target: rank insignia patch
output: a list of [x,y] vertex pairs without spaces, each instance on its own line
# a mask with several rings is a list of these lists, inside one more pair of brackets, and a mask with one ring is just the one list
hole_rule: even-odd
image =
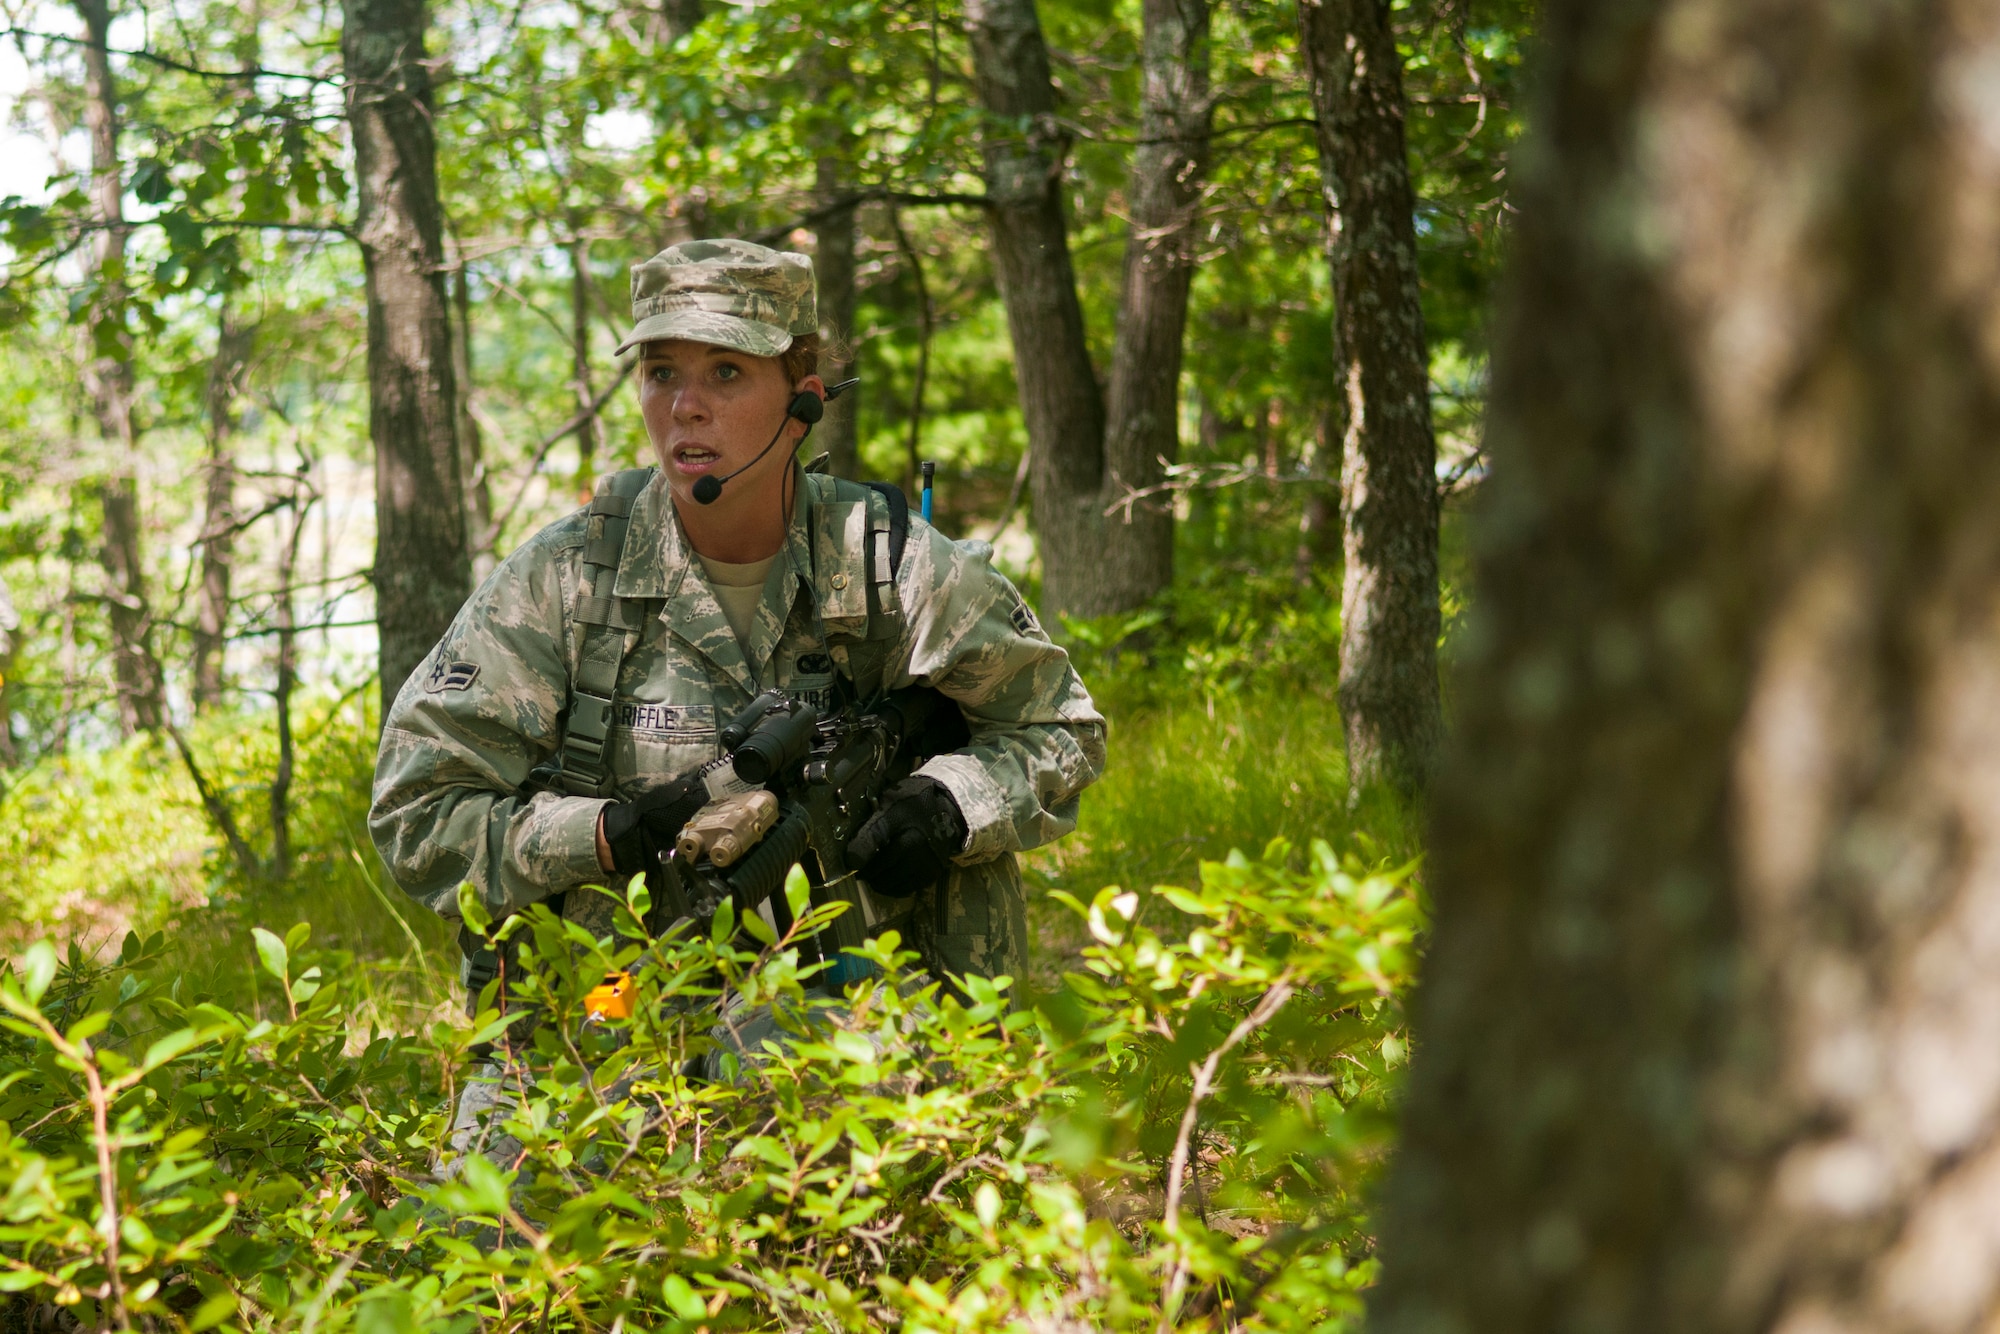
[[1024,601],[1017,598],[1009,618],[1017,633],[1025,637],[1038,634],[1041,628],[1034,614]]
[[447,690],[463,691],[473,684],[480,672],[480,667],[476,664],[461,662],[446,662],[441,660],[435,663],[428,674],[424,689],[430,693],[440,693]]

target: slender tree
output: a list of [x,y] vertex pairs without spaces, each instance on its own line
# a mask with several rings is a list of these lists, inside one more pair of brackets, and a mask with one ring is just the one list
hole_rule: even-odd
[[458,427],[458,414],[435,159],[430,78],[423,51],[428,16],[424,0],[346,0],[341,40],[359,200],[356,230],[366,270],[371,436],[375,452],[377,552],[373,574],[380,632],[380,684],[385,711],[404,681],[439,640],[471,587]]
[[1511,296],[1498,325],[1474,624],[1467,634],[1455,752],[1438,782],[1431,874],[1438,914],[1421,995],[1403,1144],[1388,1187],[1374,1330],[1969,1333],[2000,1322],[2000,1257],[1991,1220],[2000,1158],[2000,653],[2000,340],[2000,152],[1988,75],[2000,46],[2000,10],[1955,0],[1858,7],[1843,0],[1552,0],[1544,9],[1533,151],[1520,155]]
[[461,480],[464,485],[469,556],[473,581],[483,580],[497,564],[494,547],[499,535],[494,528],[491,489],[484,457],[484,443],[471,407],[473,376],[469,282],[462,250],[452,271],[451,292],[454,318],[452,344]]
[[1129,609],[1171,580],[1171,514],[1154,499],[1133,501],[1134,483],[1156,477],[1159,456],[1173,457],[1177,413],[1160,405],[1175,401],[1191,259],[1192,202],[1199,190],[1208,139],[1207,10],[1202,0],[1150,0],[1144,5],[1146,69],[1142,121],[1149,127],[1133,168],[1134,248],[1128,251],[1121,333],[1112,371],[1116,440],[1107,451],[1107,411],[1089,353],[1069,250],[1061,180],[1068,140],[1058,118],[1048,54],[1033,0],[970,0],[965,9],[978,97],[991,122],[982,148],[993,244],[1032,459],[1032,499],[1048,611],[1088,616]]
[[19,761],[19,755],[13,735],[11,690],[15,664],[21,645],[21,618],[4,586],[0,584],[0,769],[13,768]]
[[[821,208],[831,209],[816,224],[815,262],[822,341],[821,375],[831,385],[849,377],[854,363],[853,337],[856,302],[856,210],[852,205],[840,206],[846,187],[841,158],[829,152],[818,159],[816,166],[816,195]],[[829,453],[830,470],[836,475],[854,479],[859,473],[855,394],[850,393],[828,404],[825,417],[815,430],[814,442]]]
[[1093,610],[1089,572],[1102,556],[1103,519],[1097,503],[1103,472],[1104,407],[1090,357],[1067,239],[1062,174],[1067,138],[1058,120],[1047,50],[1033,0],[969,0],[965,7],[978,97],[993,122],[982,148],[995,262],[1013,347],[1018,391],[1029,439],[1033,511],[1043,565],[1045,601],[1051,612]]
[[120,721],[127,732],[156,729],[164,716],[163,684],[151,643],[151,621],[142,560],[142,520],[137,472],[140,434],[135,414],[136,389],[127,317],[126,245],[129,230],[123,207],[124,177],[118,153],[119,93],[109,49],[110,0],[76,0],[84,24],[85,114],[91,149],[91,197],[96,229],[92,257],[96,290],[87,325],[86,379],[99,431],[110,452],[105,477],[96,485],[101,511],[107,611],[112,634]]
[[1183,336],[1198,239],[1198,207],[1206,175],[1213,102],[1209,90],[1208,0],[1144,0],[1139,138],[1130,175],[1130,225],[1110,383],[1103,491],[1107,503],[1125,502],[1113,510],[1098,596],[1111,610],[1139,606],[1171,584],[1173,566],[1173,511],[1170,497],[1157,490],[1177,454]]
[[1342,629],[1339,690],[1352,789],[1384,781],[1409,793],[1424,786],[1441,732],[1436,653],[1440,624],[1437,575],[1438,510],[1427,351],[1420,295],[1412,189],[1405,144],[1403,74],[1388,0],[1300,0],[1301,43],[1315,104],[1334,302],[1335,439],[1340,442],[1343,551]]
[[592,311],[589,240],[583,233],[583,217],[573,214],[571,220],[575,239],[570,243],[572,376],[577,418],[576,437],[579,463],[576,481],[581,503],[589,496],[594,478],[595,457],[602,433],[593,380],[592,349]]
[[226,629],[231,606],[234,545],[238,524],[235,503],[237,476],[233,438],[237,426],[236,404],[241,392],[255,329],[236,320],[226,296],[218,319],[217,346],[205,388],[204,405],[206,457],[203,462],[204,509],[201,536],[200,581],[192,646],[193,703],[199,711],[217,703],[222,696]]

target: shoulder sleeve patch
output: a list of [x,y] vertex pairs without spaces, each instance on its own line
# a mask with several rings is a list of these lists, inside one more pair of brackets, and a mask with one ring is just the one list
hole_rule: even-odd
[[432,666],[426,678],[424,690],[434,694],[449,690],[460,691],[468,689],[476,680],[480,672],[480,665],[458,661],[447,661],[440,658]]
[[1025,637],[1036,636],[1041,633],[1041,627],[1033,612],[1017,593],[1009,618],[1017,633]]

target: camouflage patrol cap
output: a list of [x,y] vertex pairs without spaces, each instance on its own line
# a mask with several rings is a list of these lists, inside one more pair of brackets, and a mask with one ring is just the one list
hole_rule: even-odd
[[616,351],[620,354],[638,344],[665,339],[685,339],[730,348],[757,356],[778,356],[799,336],[818,330],[812,262],[806,255],[775,250],[747,241],[727,238],[690,241],[673,246],[632,268],[632,309],[635,325]]

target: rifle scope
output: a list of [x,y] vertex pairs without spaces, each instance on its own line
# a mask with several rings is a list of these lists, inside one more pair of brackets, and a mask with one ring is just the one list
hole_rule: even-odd
[[799,703],[789,710],[772,710],[762,717],[732,755],[735,772],[744,782],[761,785],[805,758],[815,745],[819,711],[809,704]]

